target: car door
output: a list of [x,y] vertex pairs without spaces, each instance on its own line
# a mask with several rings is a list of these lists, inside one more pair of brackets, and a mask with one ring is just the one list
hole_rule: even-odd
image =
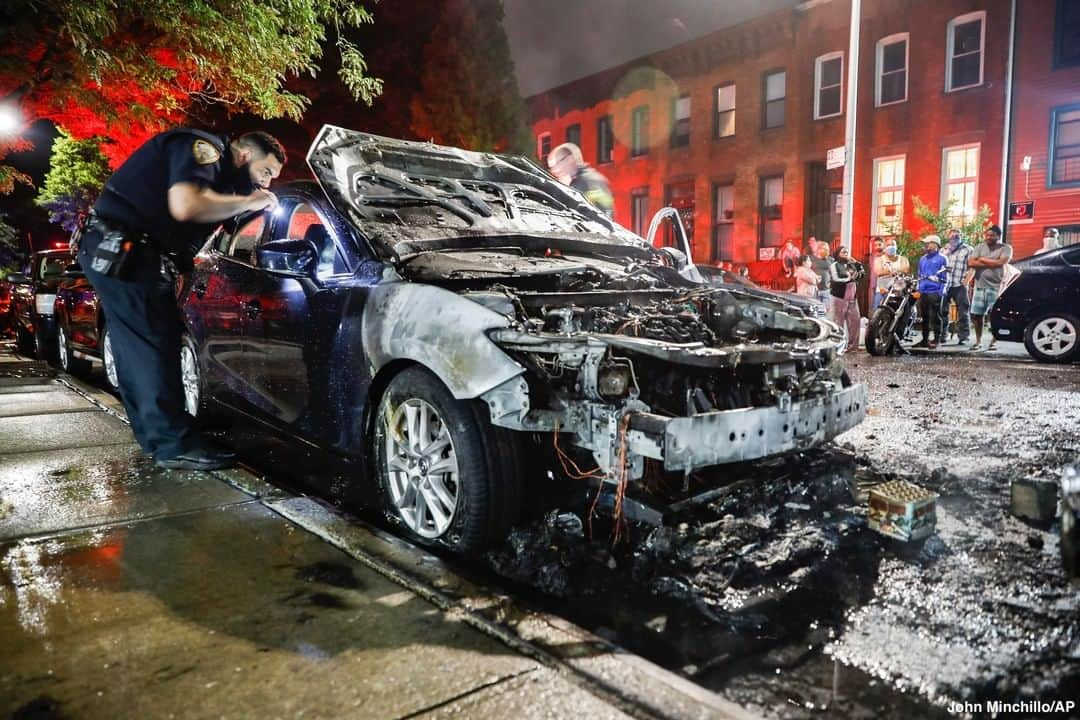
[[254,262],[255,248],[267,231],[267,213],[262,213],[242,220],[234,231],[220,231],[198,257],[184,296],[183,308],[186,324],[197,346],[203,371],[204,392],[226,403],[246,410],[252,405],[250,383],[250,355],[245,354],[246,326],[250,319],[256,288]]
[[329,211],[314,200],[304,197],[285,197],[275,215],[266,241],[297,240],[310,243],[315,249],[316,265],[311,276],[299,276],[284,271],[256,268],[245,333],[245,349],[251,356],[249,365],[252,399],[262,414],[276,424],[297,434],[310,434],[315,431],[311,414],[325,404],[326,384],[325,372],[333,321],[338,296],[335,290],[336,283],[351,276],[349,263],[338,242],[338,227],[329,221]]

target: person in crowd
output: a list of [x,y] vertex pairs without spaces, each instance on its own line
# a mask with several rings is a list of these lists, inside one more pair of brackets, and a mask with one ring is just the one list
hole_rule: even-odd
[[812,267],[812,258],[808,255],[804,255],[800,257],[799,262],[795,269],[794,276],[796,283],[796,293],[808,297],[816,298],[819,280],[819,276]]
[[831,279],[831,265],[833,260],[829,255],[829,248],[827,243],[817,242],[811,237],[814,249],[814,255],[812,259],[812,267],[818,277],[817,294],[819,301],[828,309],[831,304],[831,293],[830,289]]
[[950,303],[955,303],[957,319],[956,323],[957,345],[964,345],[969,341],[970,331],[968,288],[968,265],[974,249],[964,241],[962,234],[958,229],[953,229],[948,232],[948,241],[942,253],[946,260],[946,273],[942,296],[941,317],[942,330],[941,338],[950,336],[946,331],[949,321]]
[[872,303],[872,310],[877,308],[884,298],[894,278],[898,275],[910,275],[910,263],[907,257],[898,254],[898,246],[895,240],[891,239],[883,248],[883,253],[874,259],[874,273],[875,277],[874,290],[874,299]]
[[795,272],[801,262],[802,255],[801,251],[793,238],[789,237],[780,251],[780,258],[783,268],[785,277],[790,278],[794,278]]
[[568,142],[558,146],[551,151],[547,159],[549,170],[560,182],[579,191],[592,204],[610,217],[614,214],[614,199],[607,179],[597,170],[585,162],[579,146]]
[[940,337],[941,328],[939,316],[946,266],[945,258],[940,254],[941,239],[937,234],[931,234],[922,239],[925,249],[924,255],[919,259],[918,272],[919,310],[922,322],[922,337],[915,347],[932,349],[937,347]]
[[1043,243],[1041,249],[1037,250],[1036,253],[1048,252],[1063,247],[1060,238],[1059,230],[1054,227],[1050,227],[1045,230],[1043,238]]
[[871,238],[867,266],[869,273],[868,287],[869,297],[869,301],[867,305],[871,312],[877,307],[877,259],[883,255],[885,243],[881,237],[875,236]]
[[[996,301],[1003,275],[1003,267],[1011,260],[1013,252],[1011,246],[1004,242],[1001,227],[993,225],[984,232],[984,240],[974,247],[969,264],[975,271],[975,285],[971,308],[972,319],[975,330],[975,340],[974,349],[978,350],[982,349],[982,338],[985,319]],[[993,350],[996,346],[996,341],[991,337],[987,350]]]
[[841,247],[836,250],[830,270],[830,290],[831,296],[830,317],[834,322],[847,330],[847,351],[854,351],[858,346],[859,340],[860,317],[857,299],[857,282],[865,273],[865,267],[851,258],[847,247]]

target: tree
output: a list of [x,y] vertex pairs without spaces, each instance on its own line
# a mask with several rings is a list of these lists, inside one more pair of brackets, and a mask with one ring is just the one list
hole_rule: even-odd
[[447,0],[442,9],[442,14],[424,50],[421,89],[410,102],[412,130],[418,137],[470,149],[529,153],[533,142],[526,123],[526,110],[518,89],[506,36],[502,27],[503,9],[501,0]]
[[985,204],[970,218],[955,209],[956,199],[950,199],[940,211],[936,211],[917,196],[913,196],[914,214],[923,224],[915,233],[898,225],[892,234],[896,237],[899,253],[909,258],[913,269],[917,267],[918,260],[924,252],[924,247],[920,239],[929,233],[937,234],[942,240],[943,245],[947,240],[948,231],[958,228],[965,240],[974,244],[981,240],[986,229],[991,223],[992,209]]
[[281,117],[300,118],[307,98],[286,88],[286,78],[304,73],[315,75],[325,42],[335,46],[340,57],[338,76],[354,97],[370,102],[381,90],[381,81],[367,75],[364,57],[343,31],[371,21],[371,14],[355,0],[147,0],[143,2],[118,2],[114,0],[8,0],[4,4],[6,19],[0,30],[0,102],[17,102],[27,123],[44,117],[64,126],[74,138],[108,137],[114,142],[102,148],[114,167],[151,134],[197,115],[207,105],[223,105],[233,112],[248,112],[263,118]]
[[6,216],[0,213],[0,278],[17,269],[18,260],[21,255],[19,244],[19,236],[17,230],[8,223]]
[[49,171],[45,177],[43,187],[35,200],[36,204],[48,210],[50,222],[60,224],[67,232],[73,232],[82,217],[88,213],[110,174],[110,168],[97,139],[77,140],[61,128],[60,136],[54,141]]

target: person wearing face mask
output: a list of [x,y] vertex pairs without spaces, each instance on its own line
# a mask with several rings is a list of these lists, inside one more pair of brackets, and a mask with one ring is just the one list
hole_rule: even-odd
[[158,134],[139,147],[107,180],[82,233],[78,261],[101,301],[112,344],[121,395],[136,440],[157,466],[167,469],[211,470],[232,465],[236,457],[200,438],[184,408],[179,362],[181,319],[175,296],[176,274],[188,271],[209,233],[220,223],[245,213],[274,209],[278,200],[268,189],[287,160],[280,142],[265,132],[250,132],[232,140],[199,130],[183,128]]
[[939,317],[946,265],[946,261],[939,251],[941,242],[939,235],[931,234],[922,239],[925,249],[924,255],[919,259],[918,270],[919,311],[922,322],[922,339],[915,347],[935,349],[940,339],[941,327]]
[[910,274],[910,263],[907,257],[898,255],[898,247],[895,240],[890,240],[884,247],[882,254],[874,258],[875,290],[871,311],[879,306],[894,279],[898,275],[905,275]]
[[942,294],[941,319],[941,337],[947,337],[945,330],[948,324],[950,302],[954,302],[957,309],[957,321],[956,325],[958,345],[963,345],[968,342],[970,331],[969,306],[967,283],[969,263],[973,250],[971,246],[964,242],[961,232],[955,228],[948,232],[948,242],[943,253],[946,259],[946,277]]

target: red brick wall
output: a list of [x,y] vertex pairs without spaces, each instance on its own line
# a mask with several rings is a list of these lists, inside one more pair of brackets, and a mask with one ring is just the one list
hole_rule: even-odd
[[[809,162],[825,162],[827,149],[844,144],[845,116],[813,120],[814,60],[823,53],[844,51],[844,91],[847,93],[848,1],[835,0],[810,7],[776,12],[530,98],[535,134],[551,131],[553,147],[565,139],[565,127],[580,121],[585,160],[596,164],[596,118],[613,113],[617,140],[613,162],[598,167],[612,182],[618,222],[631,227],[630,190],[648,186],[651,214],[664,204],[664,186],[676,180],[695,180],[694,255],[699,262],[710,262],[714,184],[733,183],[735,198],[734,263],[753,263],[758,257],[760,177],[779,174],[784,176],[783,234],[804,240],[807,233]],[[907,154],[904,212],[905,225],[915,227],[912,198],[917,195],[936,208],[941,194],[942,148],[980,142],[978,204],[988,203],[998,218],[1009,10],[1009,0],[881,0],[863,3],[853,248],[857,257],[866,255],[870,232],[873,159],[885,155]],[[986,10],[984,85],[952,93],[944,93],[946,28],[951,18],[977,10]],[[909,32],[908,102],[875,109],[874,77],[877,39],[899,32]],[[776,67],[787,70],[786,124],[780,129],[762,130],[763,73]],[[737,84],[735,137],[713,139],[714,87],[732,80]],[[668,148],[669,99],[684,92],[692,97],[690,146]],[[654,145],[645,157],[630,158],[631,109],[648,102]],[[653,78],[652,88],[623,92],[633,74]],[[827,172],[824,184],[839,191],[842,184],[842,169]],[[768,267],[751,268],[759,277],[769,274]]]
[[[1006,230],[1018,256],[1029,255],[1042,246],[1042,233],[1047,226],[1080,225],[1080,187],[1053,189],[1047,188],[1050,123],[1051,108],[1080,102],[1080,66],[1053,69],[1055,0],[1022,0],[1019,5],[1015,62],[1017,80],[1014,86],[1013,111],[1013,138],[1010,159],[1010,179],[1007,198],[1011,201],[1030,199],[1035,201],[1034,223],[1026,225],[1009,225]],[[1024,156],[1032,156],[1031,170],[1027,174],[1019,168]]]

